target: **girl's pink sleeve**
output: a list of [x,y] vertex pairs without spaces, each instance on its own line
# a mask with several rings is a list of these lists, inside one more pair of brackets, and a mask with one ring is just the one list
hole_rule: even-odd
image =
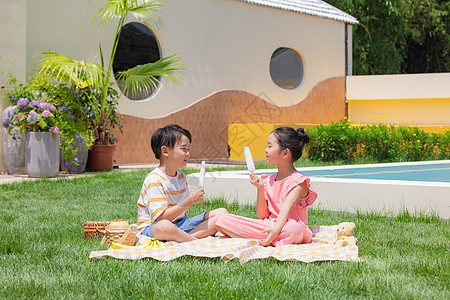
[[311,186],[309,178],[304,176],[299,173],[295,173],[288,185],[288,190],[287,194],[292,191],[295,187],[303,183],[304,182],[306,182],[308,190],[309,191],[307,196],[303,198],[300,198],[300,199],[297,204],[299,207],[304,208],[313,204],[317,198],[317,194],[313,187]]

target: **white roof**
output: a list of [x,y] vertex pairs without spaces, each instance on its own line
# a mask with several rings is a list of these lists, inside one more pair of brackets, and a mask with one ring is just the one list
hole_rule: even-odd
[[292,11],[335,20],[340,21],[351,24],[359,24],[358,20],[352,16],[321,0],[240,0],[242,1],[250,3]]

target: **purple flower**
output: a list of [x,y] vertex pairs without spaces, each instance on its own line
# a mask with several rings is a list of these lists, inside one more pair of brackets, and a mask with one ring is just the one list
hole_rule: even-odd
[[61,106],[60,110],[63,111],[67,111],[67,108],[65,106]]
[[30,103],[32,106],[39,107],[40,103],[40,101],[32,100]]
[[51,105],[49,103],[45,102],[43,104],[42,102],[41,108],[46,110],[50,109]]
[[79,163],[79,160],[76,156],[74,159],[75,162]]
[[56,126],[55,126],[51,128],[51,132],[56,134],[59,133],[59,128]]
[[10,99],[12,102],[14,100],[15,96],[16,95],[12,95]]
[[13,138],[18,136],[20,133],[19,128],[15,127],[13,127],[10,134],[14,137]]
[[17,105],[20,109],[24,109],[28,104],[29,102],[28,98],[20,98],[17,103]]
[[96,113],[97,112],[93,111],[92,110],[91,115],[95,115]]
[[42,113],[42,117],[48,117],[52,116],[52,113],[48,110],[44,110]]
[[22,114],[20,113],[19,112],[16,116],[16,117],[18,120],[22,118]]
[[69,114],[68,117],[70,119],[74,119],[74,116],[71,114]]
[[40,114],[36,113],[34,110],[30,112],[27,118],[27,121],[31,124],[32,124],[36,123],[39,119],[39,115]]
[[7,117],[4,121],[3,119],[2,126],[2,127],[7,128],[9,127],[10,121]]
[[88,107],[84,106],[83,109],[84,111],[88,111]]
[[9,110],[7,115],[8,115],[9,118],[12,118],[15,114],[15,110]]
[[65,165],[69,167],[72,165],[72,162],[68,161],[65,161]]
[[56,107],[54,105],[50,105],[50,109],[49,107],[50,111],[56,111]]

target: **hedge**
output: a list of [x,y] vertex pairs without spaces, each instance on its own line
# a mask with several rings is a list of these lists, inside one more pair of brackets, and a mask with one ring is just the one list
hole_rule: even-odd
[[307,130],[310,137],[310,142],[306,149],[308,156],[311,160],[318,160],[327,162],[340,161],[350,162],[358,158],[369,158],[381,162],[417,161],[424,160],[435,160],[450,159],[450,129],[443,133],[428,133],[417,127],[413,127],[409,125],[391,125],[379,124],[356,126],[356,124],[350,124],[346,118],[343,121],[331,123],[327,125],[321,125],[315,126]]

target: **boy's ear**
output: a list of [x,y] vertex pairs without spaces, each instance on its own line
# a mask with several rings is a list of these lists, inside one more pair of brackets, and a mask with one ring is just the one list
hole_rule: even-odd
[[165,145],[164,144],[161,148],[161,155],[165,157],[166,157],[168,156],[169,148]]

